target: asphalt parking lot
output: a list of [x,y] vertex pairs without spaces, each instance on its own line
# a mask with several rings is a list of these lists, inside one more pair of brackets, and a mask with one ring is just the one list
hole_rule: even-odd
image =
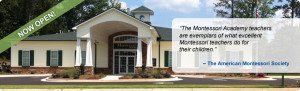
[[[250,85],[254,84],[259,85],[281,85],[281,79],[271,80],[242,80],[226,79],[222,79],[204,78],[196,78],[180,77],[184,80],[179,81],[163,82],[44,82],[40,80],[47,77],[0,77],[0,85],[102,85],[121,84],[207,84],[224,85],[235,84],[246,85]],[[292,84],[296,84],[296,80],[286,78],[285,80],[285,84],[287,85]]]

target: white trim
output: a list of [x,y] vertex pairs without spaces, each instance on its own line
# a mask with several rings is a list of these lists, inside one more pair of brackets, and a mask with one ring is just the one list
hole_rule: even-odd
[[142,39],[140,38],[138,38],[138,42],[136,52],[137,50],[136,54],[137,52],[136,56],[137,54],[137,60],[136,58],[137,63],[136,61],[136,66],[134,67],[142,67]]
[[118,37],[123,37],[127,36],[134,37],[137,39],[138,39],[138,36],[134,35],[124,34],[126,35],[119,35],[114,37],[113,39],[113,43],[137,43],[137,41],[116,41],[114,40]]
[[86,61],[85,66],[93,66],[93,61],[92,54],[93,56],[92,49],[92,43],[91,38],[88,38],[87,40],[87,44],[86,49],[87,47],[86,52]]
[[108,12],[113,10],[118,12],[133,19],[134,20],[143,24],[150,27],[150,28],[153,27],[149,25],[133,17],[128,15],[129,14],[125,14],[125,13],[118,10],[114,8],[110,8],[112,9],[107,10],[104,12],[86,21],[72,28],[73,30],[77,30],[78,27],[86,23],[91,21],[100,16],[103,15]]
[[147,48],[147,56],[146,67],[153,67],[152,60],[152,39],[150,38],[148,38],[147,43],[148,41]]
[[82,58],[81,60],[82,57],[81,50],[82,52],[81,47],[81,39],[79,38],[77,38],[76,51],[76,56],[75,54],[76,58],[75,61],[76,59],[75,64],[75,66],[80,66],[82,63]]

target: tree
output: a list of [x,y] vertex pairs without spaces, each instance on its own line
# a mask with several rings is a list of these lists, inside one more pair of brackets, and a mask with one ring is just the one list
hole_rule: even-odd
[[[286,0],[287,3],[286,3],[282,5],[278,5],[273,8],[280,10],[278,9],[282,9],[283,11],[283,16],[284,14],[283,18],[292,18],[296,17],[300,18],[300,0]],[[278,2],[280,2],[284,3],[284,0],[278,0]]]
[[[8,35],[19,28],[23,25],[52,7],[62,1],[63,0],[4,0],[0,2],[0,39],[1,39]],[[113,4],[107,0],[85,0],[85,1],[70,10],[66,13],[39,30],[32,35],[30,36],[36,35],[53,34],[63,32],[69,32],[73,31],[71,28],[97,15],[101,13],[110,8],[115,8],[120,9],[120,3],[118,2],[113,2]],[[6,51],[0,54],[0,58],[2,56],[9,58],[10,53],[9,50]],[[109,0],[112,1],[117,1],[115,0]]]
[[[256,9],[258,9],[260,13],[260,17],[264,18],[271,17],[275,14],[276,9],[273,9],[272,6],[273,0],[219,0],[219,2],[215,4],[215,6],[214,10],[217,14],[217,16],[222,17],[226,17],[228,18],[233,16],[233,18],[255,18],[256,16]],[[233,11],[233,15],[232,13]]]

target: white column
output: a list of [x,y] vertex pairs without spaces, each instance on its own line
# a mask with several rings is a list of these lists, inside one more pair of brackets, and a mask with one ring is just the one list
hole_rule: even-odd
[[137,51],[137,58],[136,67],[142,67],[142,41],[141,40],[143,39],[139,38],[138,37]]
[[147,58],[146,67],[153,67],[152,62],[152,39],[150,38],[146,41],[148,42],[147,45],[148,43],[147,48]]
[[80,66],[82,62],[81,48],[81,42],[80,44],[81,40],[80,38],[77,38],[76,52],[76,59],[75,66]]
[[88,38],[87,40],[86,53],[86,61],[85,66],[93,66],[92,61],[92,45],[91,38]]

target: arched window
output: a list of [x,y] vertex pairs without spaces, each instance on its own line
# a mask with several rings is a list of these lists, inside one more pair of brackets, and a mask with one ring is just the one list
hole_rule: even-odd
[[137,47],[137,36],[133,35],[122,35],[114,37],[114,42],[113,40],[114,44],[114,49],[136,49]]
[[145,17],[144,15],[140,15],[139,19],[143,21]]

